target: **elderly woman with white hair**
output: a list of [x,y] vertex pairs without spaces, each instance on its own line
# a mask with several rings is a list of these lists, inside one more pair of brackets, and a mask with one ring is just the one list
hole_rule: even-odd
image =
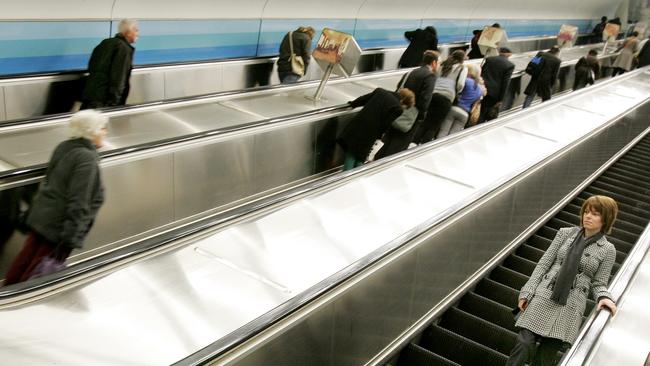
[[8,285],[24,281],[32,277],[34,271],[44,258],[51,257],[63,262],[70,254],[73,249],[82,247],[84,239],[91,227],[98,211],[104,200],[97,148],[101,147],[107,131],[107,117],[94,110],[84,110],[73,115],[69,123],[71,138],[59,144],[53,153],[43,182],[30,207],[26,221],[30,231],[22,249],[11,265],[6,275],[4,284]]
[[133,63],[134,48],[132,44],[136,42],[139,36],[139,30],[138,23],[132,19],[123,19],[119,24],[117,34],[112,38],[104,39],[93,51],[88,64],[88,76],[82,97],[82,104],[81,109],[88,109],[124,105],[128,96],[130,88],[130,79]]

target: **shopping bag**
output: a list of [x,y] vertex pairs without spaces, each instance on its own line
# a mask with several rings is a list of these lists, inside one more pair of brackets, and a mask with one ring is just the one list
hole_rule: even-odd
[[30,277],[32,279],[40,277],[60,271],[65,268],[65,261],[49,256],[47,256],[42,258],[42,259],[36,267]]

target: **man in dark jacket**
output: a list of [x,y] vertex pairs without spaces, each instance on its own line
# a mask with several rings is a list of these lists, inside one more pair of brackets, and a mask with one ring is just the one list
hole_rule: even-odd
[[603,35],[602,34],[608,20],[606,16],[602,16],[604,17],[601,17],[601,22],[596,25],[592,30],[591,43],[598,43],[602,42]]
[[406,149],[412,141],[413,136],[419,125],[426,115],[436,81],[436,74],[438,67],[439,53],[436,51],[429,50],[424,52],[422,59],[422,66],[404,75],[398,84],[397,89],[406,88],[414,92],[415,96],[415,105],[418,110],[418,116],[412,128],[407,132],[403,132],[394,128],[389,129],[383,140],[384,144],[374,158],[377,159],[397,153]]
[[561,61],[559,57],[560,49],[558,46],[553,46],[549,51],[540,54],[543,60],[541,69],[537,75],[532,75],[529,83],[524,92],[526,96],[523,107],[526,108],[530,106],[536,95],[540,96],[543,102],[551,99],[553,87],[557,78],[560,69]]
[[88,69],[89,75],[82,96],[82,109],[97,108],[124,105],[128,96],[130,86],[129,81],[133,65],[134,48],[130,45],[136,42],[139,34],[139,29],[136,21],[129,19],[124,19],[119,23],[118,32],[115,37],[103,40],[93,51],[89,61]]
[[479,119],[479,123],[491,120],[497,118],[505,96],[508,89],[515,66],[513,63],[508,60],[512,55],[511,49],[502,46],[499,50],[499,55],[486,58],[483,64],[481,73],[488,93],[486,94],[481,102],[481,115]]
[[[299,27],[297,30],[287,33],[280,44],[279,53],[279,58],[277,62],[277,69],[279,78],[282,84],[287,84],[296,83],[307,71],[311,57],[311,51],[312,41],[315,31],[312,27]],[[304,69],[302,74],[297,74],[293,69],[291,63],[291,49],[293,44],[293,54],[302,58],[304,65]],[[289,37],[291,34],[291,40]]]
[[593,85],[600,74],[600,64],[597,55],[597,50],[593,49],[588,52],[587,56],[581,57],[575,66],[575,74],[573,88],[574,91],[585,87],[588,85]]
[[401,57],[398,64],[400,68],[414,67],[419,66],[423,56],[423,53],[427,50],[432,50],[437,51],[438,38],[436,29],[431,26],[427,26],[424,30],[420,29],[405,32],[405,37],[410,43]]

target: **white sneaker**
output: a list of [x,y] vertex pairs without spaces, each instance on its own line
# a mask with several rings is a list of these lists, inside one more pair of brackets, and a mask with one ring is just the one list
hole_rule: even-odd
[[407,148],[408,149],[414,148],[414,147],[418,146],[418,145],[414,143],[410,143]]

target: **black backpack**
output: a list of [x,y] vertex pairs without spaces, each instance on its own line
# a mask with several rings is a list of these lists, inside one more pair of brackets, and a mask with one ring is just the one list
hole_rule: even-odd
[[543,58],[541,53],[539,53],[534,57],[533,57],[526,67],[525,72],[530,75],[534,77],[539,76],[543,68],[544,64],[544,58]]

